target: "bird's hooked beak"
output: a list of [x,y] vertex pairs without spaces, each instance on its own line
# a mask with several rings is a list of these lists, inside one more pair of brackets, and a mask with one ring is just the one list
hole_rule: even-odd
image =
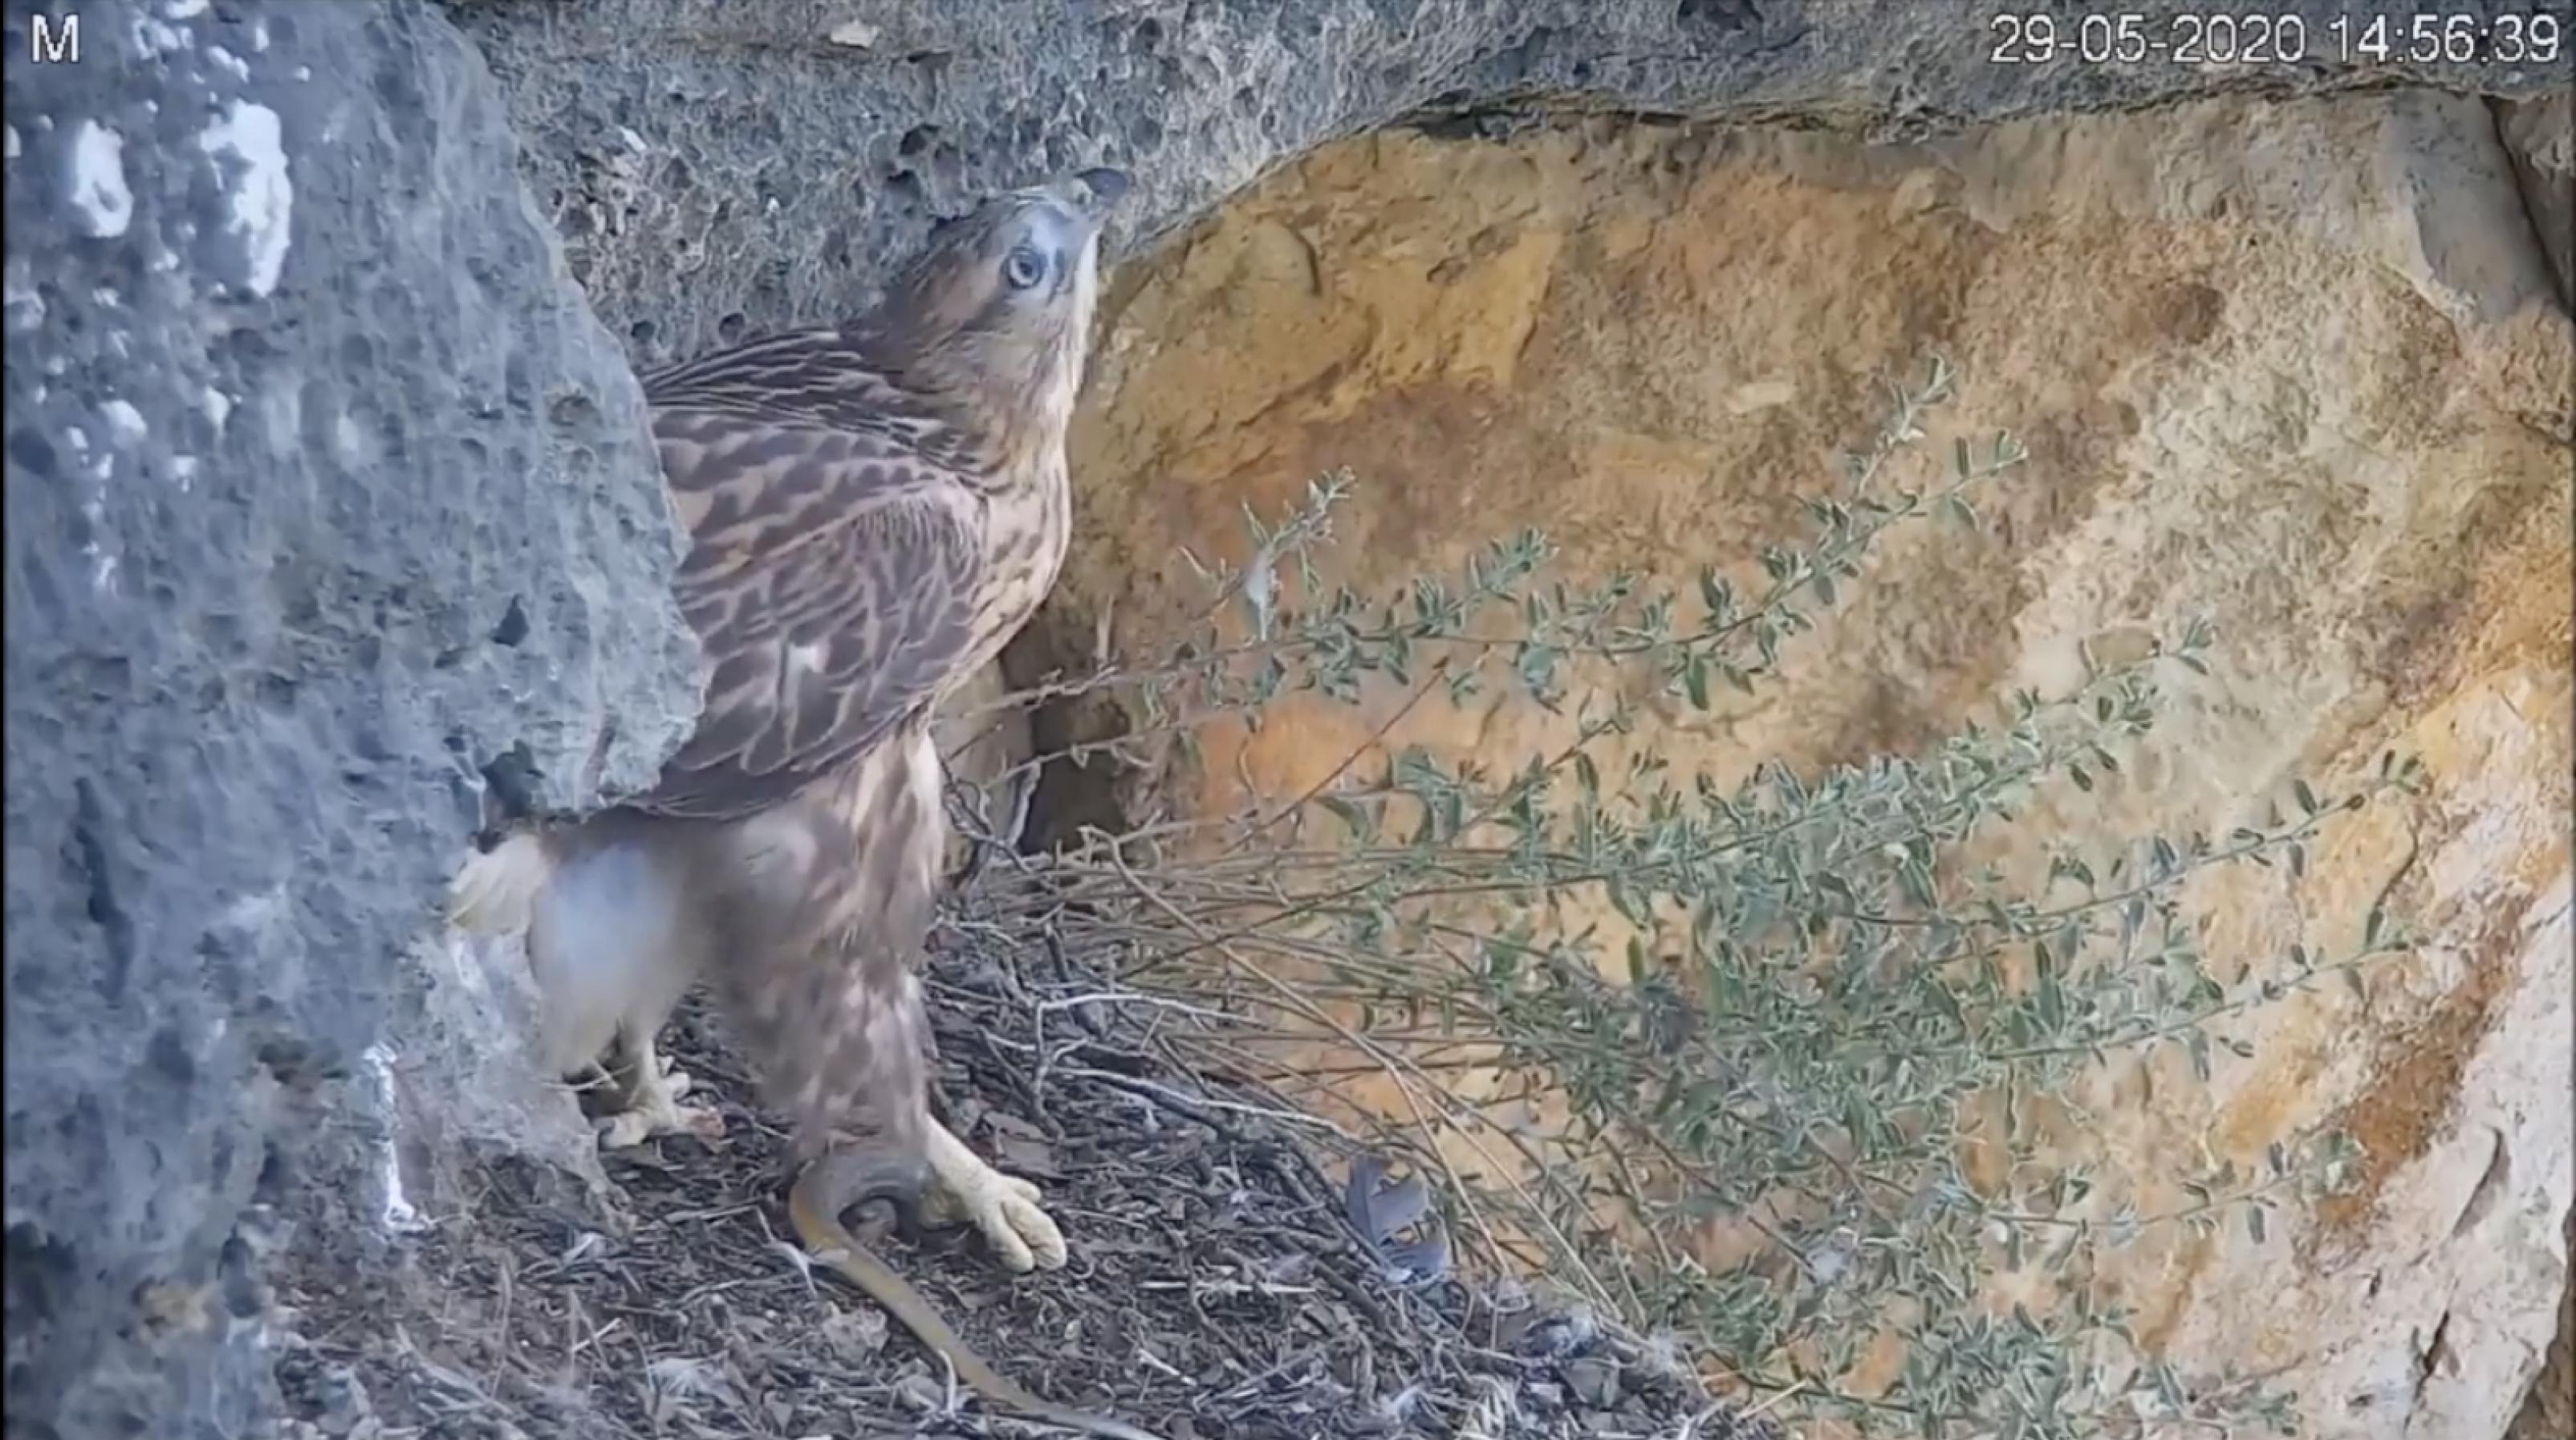
[[1051,187],[1057,198],[1086,220],[1095,233],[1104,225],[1108,217],[1130,188],[1130,178],[1126,172],[1108,167],[1098,167],[1079,172]]

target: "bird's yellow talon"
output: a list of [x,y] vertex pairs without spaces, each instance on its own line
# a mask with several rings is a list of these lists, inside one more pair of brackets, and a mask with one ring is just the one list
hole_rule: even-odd
[[712,1107],[679,1105],[679,1098],[688,1093],[694,1082],[689,1075],[671,1068],[639,1083],[627,1109],[597,1119],[594,1123],[602,1150],[629,1149],[661,1136],[687,1134],[707,1141],[722,1138],[725,1128],[721,1114]]
[[1026,1179],[1001,1173],[977,1156],[943,1126],[932,1125],[927,1148],[933,1177],[925,1199],[925,1209],[943,1223],[971,1222],[984,1235],[1002,1266],[1015,1273],[1062,1268],[1069,1255],[1061,1230],[1040,1203],[1040,1188]]

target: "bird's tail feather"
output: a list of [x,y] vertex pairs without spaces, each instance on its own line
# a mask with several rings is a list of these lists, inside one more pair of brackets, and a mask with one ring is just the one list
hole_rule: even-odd
[[487,851],[472,854],[450,883],[447,913],[449,924],[470,934],[489,935],[523,932],[530,922],[536,897],[544,888],[555,867],[555,858],[540,835],[520,832]]

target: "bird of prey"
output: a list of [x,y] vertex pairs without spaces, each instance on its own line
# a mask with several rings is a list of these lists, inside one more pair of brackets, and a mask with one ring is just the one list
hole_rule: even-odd
[[1069,539],[1066,438],[1096,300],[1098,232],[1129,181],[1120,171],[1101,169],[999,197],[940,228],[875,309],[853,323],[752,341],[643,377],[652,434],[689,547],[676,579],[678,605],[702,648],[705,706],[693,733],[649,792],[574,824],[527,827],[472,857],[454,879],[449,917],[467,933],[522,931],[544,1009],[544,1061],[563,1075],[602,1061],[618,1105],[602,1136],[612,1146],[722,1122],[678,1103],[687,1078],[663,1073],[654,1038],[685,988],[703,978],[750,1050],[767,1099],[791,1118],[798,1168],[789,1208],[806,1247],[838,1264],[991,1400],[1057,1423],[1136,1440],[1146,1432],[1041,1403],[972,1354],[917,1293],[842,1228],[843,1211],[874,1198],[974,1222],[1009,1269],[1062,1266],[1066,1245],[1031,1184],[988,1166],[928,1111],[929,1036],[915,964],[931,925],[946,832],[932,709],[1019,630],[1054,583]]

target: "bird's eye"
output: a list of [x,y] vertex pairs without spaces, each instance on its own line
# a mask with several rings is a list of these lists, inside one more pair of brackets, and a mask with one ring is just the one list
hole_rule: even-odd
[[1006,258],[1003,270],[1004,278],[1015,289],[1029,289],[1039,283],[1046,273],[1045,261],[1036,249],[1023,246],[1012,250]]

